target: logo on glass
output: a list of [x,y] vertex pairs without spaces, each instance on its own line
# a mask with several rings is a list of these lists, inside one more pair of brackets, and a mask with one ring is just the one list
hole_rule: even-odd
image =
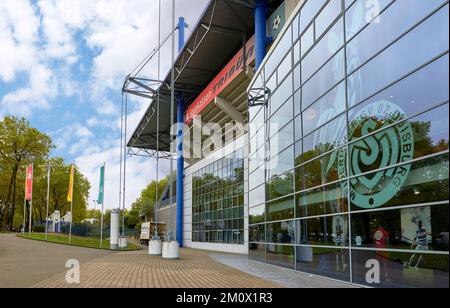
[[282,19],[280,15],[277,15],[273,22],[273,30],[275,31],[279,29],[282,23]]
[[[350,140],[359,140],[349,145],[349,171],[351,177],[356,176],[350,180],[350,197],[353,204],[361,208],[369,209],[382,207],[394,198],[406,181],[411,169],[411,164],[388,168],[413,159],[414,155],[414,133],[411,124],[406,121],[400,124],[392,125],[405,117],[405,112],[399,107],[391,102],[383,100],[369,105],[357,113],[350,122],[349,133]],[[346,148],[339,153],[339,161],[347,161]],[[338,169],[340,179],[346,178],[345,168]],[[345,184],[343,188],[347,194],[349,187]],[[357,139],[364,136],[368,137]],[[371,173],[377,170],[381,171]]]

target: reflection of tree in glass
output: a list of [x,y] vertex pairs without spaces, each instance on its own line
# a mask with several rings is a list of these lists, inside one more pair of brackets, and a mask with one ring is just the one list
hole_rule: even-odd
[[276,177],[267,182],[266,186],[267,188],[267,192],[269,200],[275,199],[290,194],[294,192],[294,174],[293,172],[289,172],[281,176]]
[[335,181],[339,179],[338,172],[338,152],[335,151],[314,160],[314,158],[325,153],[321,150],[324,148],[334,149],[332,145],[328,144],[318,146],[313,150],[307,152],[297,157],[296,161],[309,162],[304,165],[297,168],[296,185],[297,192],[298,191],[304,190],[309,188],[316,187],[329,182]]
[[[339,180],[338,169],[341,165],[337,162],[338,158],[337,151],[323,156],[315,160],[314,158],[324,154],[326,149],[333,151],[334,147],[332,144],[327,143],[317,145],[314,149],[301,154],[294,159],[297,166],[303,163],[308,162],[308,163],[297,169],[296,185],[297,191],[319,186],[328,182]],[[410,157],[409,160],[445,151],[449,148],[449,140],[443,139],[433,140],[431,129],[432,125],[430,121],[411,121],[409,123],[413,129],[414,135],[414,157]],[[354,140],[363,136],[360,123],[369,120],[375,123],[373,131],[368,133],[372,133],[390,124],[390,118],[380,119],[376,117],[366,117],[357,121],[353,121],[350,126],[354,128],[354,132],[352,138]],[[377,170],[382,167],[383,153],[381,150],[378,156],[370,165],[362,165],[360,172],[363,173]],[[388,130],[394,129],[391,127],[374,134],[374,136],[380,136]],[[396,163],[402,162],[401,149],[398,152],[399,157],[396,157]],[[396,131],[400,129],[402,124],[398,124],[393,126]],[[365,143],[368,139],[373,137],[362,138],[359,142]],[[352,153],[353,143],[349,148]],[[340,151],[347,151],[345,148]]]

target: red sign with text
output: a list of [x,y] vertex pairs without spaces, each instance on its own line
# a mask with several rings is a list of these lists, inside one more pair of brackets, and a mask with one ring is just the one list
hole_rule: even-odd
[[26,201],[32,201],[33,182],[33,166],[31,165],[27,167],[26,178],[25,195]]
[[[237,76],[244,70],[244,66],[243,49],[241,49],[200,95],[191,105],[187,110],[185,116],[185,123],[190,124],[195,116],[199,115]],[[246,43],[246,62],[247,64],[251,62],[255,59],[255,38],[253,37]]]

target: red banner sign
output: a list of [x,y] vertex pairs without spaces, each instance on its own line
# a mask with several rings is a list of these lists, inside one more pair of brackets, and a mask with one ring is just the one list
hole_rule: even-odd
[[[187,110],[185,116],[185,123],[190,124],[195,116],[199,115],[240,73],[244,70],[244,66],[243,49],[241,49],[233,58],[215,78],[201,94],[191,105]],[[255,38],[253,37],[246,43],[246,62],[247,64],[251,62],[255,59]]]
[[33,183],[33,167],[31,164],[27,169],[26,176],[25,195],[26,201],[32,201]]

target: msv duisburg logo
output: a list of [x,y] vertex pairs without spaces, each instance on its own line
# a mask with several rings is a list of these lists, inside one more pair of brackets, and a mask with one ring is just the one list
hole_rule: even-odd
[[[358,140],[350,144],[348,156],[345,149],[341,150],[338,158],[343,162],[349,156],[348,166],[351,178],[350,183],[350,192],[347,184],[343,185],[344,190],[350,197],[353,204],[364,209],[380,208],[390,202],[400,190],[406,181],[411,169],[411,165],[398,165],[414,158],[414,133],[411,124],[407,121],[393,125],[405,118],[405,112],[394,103],[383,100],[369,105],[357,113],[350,122],[349,133],[349,140]],[[341,179],[346,178],[345,169],[339,168],[339,175]],[[356,139],[360,136],[368,136],[360,139]]]

